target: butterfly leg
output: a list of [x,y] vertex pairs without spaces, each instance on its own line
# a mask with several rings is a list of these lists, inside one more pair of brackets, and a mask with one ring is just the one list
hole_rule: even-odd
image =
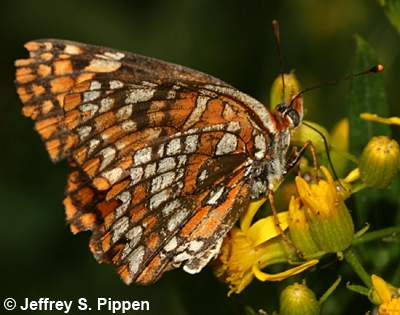
[[299,258],[300,258],[304,257],[303,253],[297,248],[285,233],[282,228],[279,221],[278,217],[278,213],[275,202],[274,192],[271,189],[268,193],[268,200],[269,200],[273,215],[274,223],[284,241],[289,247],[292,251],[294,251]]
[[286,166],[286,175],[291,170],[298,165],[298,163],[303,155],[305,154],[306,150],[309,150],[311,154],[313,166],[316,181],[318,178],[318,165],[315,146],[313,144],[309,139],[298,151],[296,147],[293,149],[287,161]]

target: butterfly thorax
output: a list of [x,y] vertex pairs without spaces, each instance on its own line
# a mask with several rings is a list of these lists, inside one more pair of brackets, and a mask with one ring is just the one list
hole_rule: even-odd
[[258,161],[254,161],[251,168],[252,175],[251,184],[252,194],[252,199],[258,199],[267,194],[269,190],[274,190],[276,186],[282,179],[286,171],[286,153],[288,149],[290,141],[290,134],[289,129],[286,128],[270,137],[271,141],[267,149],[265,159]]
[[302,100],[299,96],[298,100],[294,100],[293,104],[284,103],[278,104],[272,114],[274,125],[268,136],[270,140],[266,150],[265,158],[259,161],[255,161],[252,166],[252,181],[251,186],[253,199],[258,199],[266,195],[268,191],[274,191],[279,183],[280,183],[287,170],[286,167],[286,156],[290,143],[290,132],[299,126],[303,117],[303,107]]

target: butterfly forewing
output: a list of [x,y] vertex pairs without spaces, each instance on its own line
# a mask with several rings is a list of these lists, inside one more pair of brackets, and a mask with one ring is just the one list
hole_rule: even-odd
[[60,40],[40,40],[26,44],[31,58],[16,61],[17,70],[16,79],[18,93],[24,105],[23,114],[35,120],[35,128],[41,136],[52,160],[68,159],[72,171],[69,177],[64,201],[67,219],[74,233],[85,230],[92,230],[90,247],[98,261],[114,263],[125,282],[150,283],[159,278],[164,271],[181,266],[188,272],[198,272],[219,251],[218,244],[234,223],[249,200],[249,172],[252,160],[264,158],[269,140],[265,131],[272,124],[269,114],[261,104],[219,80],[194,70],[126,52]]

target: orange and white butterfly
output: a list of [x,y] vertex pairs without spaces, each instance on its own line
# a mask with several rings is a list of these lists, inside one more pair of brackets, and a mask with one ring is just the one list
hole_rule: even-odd
[[303,115],[302,98],[298,97],[293,104],[280,104],[272,113],[261,103],[224,82],[206,74],[177,65],[122,51],[62,40],[45,39],[28,42],[25,46],[29,51],[31,57],[15,61],[17,93],[24,104],[23,114],[35,120],[35,128],[42,138],[52,161],[67,160],[71,168],[64,202],[67,220],[73,233],[91,229],[90,248],[98,262],[113,262],[125,283],[149,284],[157,280],[165,271],[182,266],[188,273],[197,273],[217,254],[224,237],[250,202],[268,193],[286,172],[286,155],[290,140],[290,131],[301,123]]

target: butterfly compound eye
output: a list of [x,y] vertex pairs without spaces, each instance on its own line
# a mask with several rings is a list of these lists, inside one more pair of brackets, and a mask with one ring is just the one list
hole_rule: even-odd
[[290,108],[286,111],[285,115],[286,117],[290,122],[294,129],[296,127],[300,124],[300,118],[299,114],[295,109],[291,108]]

